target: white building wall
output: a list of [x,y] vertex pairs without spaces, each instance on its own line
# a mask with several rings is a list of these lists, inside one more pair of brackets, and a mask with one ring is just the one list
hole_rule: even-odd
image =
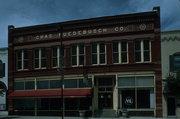
[[[180,30],[175,30],[177,31],[166,31],[161,33],[161,55],[162,71],[162,79],[165,80],[168,75],[170,72],[170,55],[173,55],[175,53],[180,52]],[[163,97],[163,117],[167,117],[167,102],[164,96]],[[164,87],[164,82],[163,83],[163,89]],[[177,117],[179,116],[177,115],[176,115]],[[176,114],[178,114],[177,112]]]
[[[0,48],[0,59],[4,64],[5,62],[5,77],[1,78],[0,77],[0,82],[3,82],[6,86],[7,90],[8,88],[8,49],[6,48]],[[0,110],[5,110],[3,108],[5,107],[6,103],[6,94],[4,95],[0,95]]]

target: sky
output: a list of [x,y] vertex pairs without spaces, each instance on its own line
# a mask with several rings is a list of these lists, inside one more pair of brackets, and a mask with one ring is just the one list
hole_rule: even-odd
[[50,23],[67,21],[74,20],[85,19],[97,17],[109,16],[116,15],[127,14],[152,11],[154,6],[160,6],[161,12],[161,30],[164,31],[172,30],[176,30],[180,29],[180,0],[0,0],[0,47],[8,47],[8,25],[13,25],[16,27],[22,27],[42,24],[46,24]]

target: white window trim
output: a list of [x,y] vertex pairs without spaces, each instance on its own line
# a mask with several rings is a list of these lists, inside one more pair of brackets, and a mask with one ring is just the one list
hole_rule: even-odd
[[[76,65],[72,65],[72,67],[82,67],[83,65],[80,65],[79,62],[80,50],[79,51],[80,47],[79,49],[80,45],[76,45]],[[84,65],[85,63],[86,59],[85,58],[85,53],[86,55],[85,49],[85,45],[83,49],[84,49]],[[72,51],[71,50],[71,52],[72,52]],[[72,55],[71,54],[71,56],[72,56]],[[75,55],[74,54],[74,56],[75,56]]]
[[[100,63],[100,44],[102,43],[98,43],[96,44],[97,50],[96,54],[97,56],[97,64],[91,64],[94,65],[106,65],[107,64],[107,60],[106,59],[107,59],[106,48],[106,44],[103,45],[105,45],[105,63]],[[93,54],[93,53],[92,52],[92,54]],[[94,54],[95,54],[95,53],[94,52]]]
[[[56,56],[57,62],[57,66],[53,66],[51,67],[54,68],[59,68],[60,66],[60,47],[55,47],[53,48],[57,48],[57,58]],[[54,58],[52,54],[52,59],[51,57],[52,63],[51,61],[52,65],[53,65],[53,58]],[[51,52],[53,53],[53,51]]]
[[122,60],[121,53],[122,55],[121,46],[122,46],[120,41],[119,43],[118,41],[118,57],[119,55],[118,63],[112,63],[115,64],[128,64],[129,62],[129,57],[128,53],[129,55],[128,50],[128,42],[126,43],[127,49],[127,62],[122,62]]
[[17,64],[16,68],[17,66],[17,71],[22,71],[27,70],[29,69],[24,68],[24,50],[19,51],[21,52],[21,69],[18,69],[18,63],[19,59],[18,61],[18,55],[17,58]]
[[42,54],[42,48],[38,48],[39,56],[38,57],[39,63],[39,67],[37,68],[35,68],[35,61],[34,64],[34,69],[46,69],[46,67],[42,67],[42,65],[41,61],[42,57],[41,58]]
[[141,57],[141,61],[135,62],[138,63],[148,63],[152,62],[152,58],[151,45],[151,40],[149,40],[149,51],[150,55],[149,53],[150,57],[150,60],[148,61],[144,61],[144,45],[143,41],[145,40],[140,40],[140,45]]

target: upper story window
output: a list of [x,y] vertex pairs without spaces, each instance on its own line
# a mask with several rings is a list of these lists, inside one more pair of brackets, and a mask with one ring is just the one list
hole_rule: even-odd
[[60,57],[61,53],[63,54],[62,55],[64,58],[64,51],[60,52],[62,51],[61,50],[60,47],[55,47],[53,48],[52,49],[52,67],[59,67],[60,65],[61,59],[60,61]]
[[5,76],[5,63],[3,63],[0,59],[0,78],[6,77]]
[[46,53],[45,48],[36,48],[38,49],[34,49],[34,68],[36,69],[45,68],[46,66]]
[[121,41],[123,42],[114,42],[113,45],[113,63],[128,63],[128,43],[125,41]]
[[84,45],[82,44],[78,45],[72,45],[71,50],[71,62],[72,66],[80,66],[84,65],[84,58],[85,54]]
[[92,64],[106,64],[106,45],[103,43],[93,43],[92,46]]
[[17,63],[17,70],[23,70],[28,69],[28,54],[27,50],[21,50],[16,52],[17,55],[16,59]]
[[138,62],[150,62],[151,60],[151,41],[147,39],[148,40],[145,39],[143,40],[135,40],[135,61]]
[[176,52],[178,53],[174,53],[173,55],[170,55],[170,71],[175,72],[179,72],[180,70],[180,52]]

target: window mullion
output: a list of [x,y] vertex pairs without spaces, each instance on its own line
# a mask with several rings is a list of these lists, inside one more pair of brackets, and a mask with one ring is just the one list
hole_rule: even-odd
[[121,52],[122,54],[121,49],[121,42],[119,42],[118,45],[118,49],[119,61],[118,59],[119,63],[121,63]]
[[24,51],[22,49],[21,54],[21,68],[23,71],[24,67]]
[[100,64],[100,55],[99,44],[97,44],[97,64]]
[[57,64],[58,62],[57,66],[60,67],[60,61],[61,63],[60,58],[60,54],[61,56],[60,51],[60,47],[57,47]]
[[79,65],[79,46],[77,44],[76,49],[76,55],[77,63],[76,61],[78,67]]
[[151,47],[151,41],[149,39],[149,47],[150,59],[149,61],[151,62],[152,60],[151,56],[152,58]]
[[39,68],[41,68],[41,57],[42,59],[41,55],[42,57],[41,53],[42,53],[40,48],[39,51]]
[[143,40],[141,40],[141,62],[144,62],[144,49],[143,44]]

